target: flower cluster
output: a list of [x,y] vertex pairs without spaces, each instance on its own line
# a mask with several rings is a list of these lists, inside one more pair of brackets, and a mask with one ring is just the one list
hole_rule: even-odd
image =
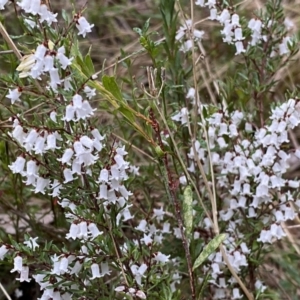
[[204,34],[204,31],[202,31],[195,29],[192,30],[192,20],[186,20],[184,25],[180,27],[176,35],[176,40],[181,41],[182,45],[180,49],[181,51],[186,52],[190,51],[192,49],[193,41],[193,39],[196,43],[197,41],[202,39]]
[[[209,157],[207,148],[202,148],[199,141],[195,141],[195,153],[192,146],[189,157],[192,161],[189,171],[195,172],[194,160],[199,159],[204,163],[204,168],[209,175],[210,169],[208,165],[212,164],[216,173],[216,185],[219,195],[222,199],[222,205],[218,211],[220,222],[225,224],[224,232],[228,234],[225,242],[227,256],[231,265],[238,274],[244,267],[248,266],[251,255],[252,244],[247,246],[248,228],[244,223],[260,219],[261,225],[253,229],[253,234],[259,243],[271,243],[285,236],[285,232],[281,226],[281,222],[294,219],[300,206],[300,201],[294,193],[300,186],[300,181],[285,179],[284,175],[289,167],[290,153],[286,152],[284,145],[289,142],[288,131],[293,129],[300,124],[300,109],[299,100],[290,99],[272,110],[269,123],[255,130],[245,115],[239,111],[229,112],[220,110],[207,118],[208,146],[212,155]],[[240,299],[241,296],[234,277],[229,277],[225,274],[226,263],[223,259],[221,252],[217,252],[209,257],[210,264],[204,267],[205,273],[210,270],[212,279],[209,281],[215,289],[214,299],[223,299],[229,296],[233,299]],[[207,217],[198,225],[208,231],[213,230],[213,225]],[[263,285],[257,282],[258,289],[264,289]],[[300,159],[299,150],[294,153]],[[232,296],[228,295],[231,290]]]
[[219,21],[224,28],[221,30],[221,34],[224,36],[223,41],[229,44],[235,44],[236,48],[236,55],[242,53],[246,51],[243,44],[244,36],[243,38],[242,28],[239,21],[239,15],[236,13],[232,13],[226,8],[221,11],[217,9],[217,2],[214,0],[209,0],[206,2],[202,0],[198,0],[195,4],[202,7],[208,7],[210,11],[210,19]]
[[[209,20],[217,20],[223,27],[221,33],[223,36],[223,42],[230,44],[235,44],[236,50],[236,55],[246,52],[243,33],[243,29],[240,23],[240,16],[230,8],[226,8],[222,9],[218,6],[217,1],[213,0],[203,1],[205,0],[196,0],[195,5],[202,7],[208,7],[210,12]],[[180,50],[184,52],[190,51],[192,47],[192,43],[191,36],[193,36],[195,40],[202,39],[205,31],[194,30],[192,35],[192,20],[187,20],[185,25],[180,27],[175,38],[182,43]],[[261,42],[265,42],[270,38],[275,38],[273,37],[268,37],[267,33],[262,35],[262,30],[265,26],[260,18],[252,18],[249,22],[247,27],[251,30],[251,40],[248,47],[250,46],[254,46]],[[289,46],[292,42],[291,36],[284,36],[282,40],[273,50],[271,57],[277,54],[282,55],[289,54],[290,52]],[[287,18],[285,22],[287,31],[291,29],[293,25]],[[266,27],[270,27],[274,23],[269,22]],[[186,36],[186,40],[182,39]]]

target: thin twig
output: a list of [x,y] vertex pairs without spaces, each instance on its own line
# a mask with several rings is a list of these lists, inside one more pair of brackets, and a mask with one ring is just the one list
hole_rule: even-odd
[[18,59],[21,60],[22,56],[21,52],[18,49],[15,44],[10,37],[7,32],[2,23],[0,21],[0,32],[3,38],[7,43],[12,51],[13,51]]
[[5,289],[4,287],[0,282],[0,288],[8,300],[13,300],[11,298]]
[[181,212],[181,206],[175,192],[176,186],[172,177],[169,167],[167,154],[164,150],[164,145],[161,138],[160,131],[160,127],[155,117],[152,109],[150,109],[149,117],[152,122],[152,127],[155,133],[159,146],[163,152],[163,156],[159,160],[162,162],[163,178],[168,197],[173,205],[176,213],[177,221],[181,234],[182,242],[185,252],[187,263],[189,276],[190,280],[189,280],[191,291],[191,299],[196,300],[195,278],[194,278],[191,254],[190,253],[188,240],[185,234],[184,229],[183,220]]

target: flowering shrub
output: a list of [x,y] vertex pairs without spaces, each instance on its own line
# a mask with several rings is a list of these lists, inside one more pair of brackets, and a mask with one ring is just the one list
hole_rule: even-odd
[[[3,138],[9,146],[13,162],[8,159],[3,163],[29,198],[32,194],[50,201],[62,215],[63,223],[59,241],[52,241],[42,236],[32,236],[30,230],[18,243],[12,238],[0,244],[0,260],[14,265],[11,272],[18,274],[16,279],[21,282],[29,282],[34,279],[40,286],[42,299],[179,299],[183,296],[194,299],[265,299],[271,291],[262,280],[258,271],[270,244],[286,236],[282,223],[296,218],[300,205],[297,191],[300,181],[285,178],[292,159],[300,159],[300,149],[290,149],[289,133],[300,124],[300,101],[297,97],[297,91],[288,91],[286,99],[272,101],[271,94],[276,83],[275,76],[281,68],[289,63],[297,51],[297,40],[289,32],[293,25],[284,17],[281,1],[269,1],[264,9],[255,13],[253,18],[240,17],[238,6],[229,6],[227,2],[196,1],[190,19],[186,19],[181,6],[175,13],[175,1],[163,1],[160,6],[163,21],[164,37],[157,42],[153,42],[148,20],[143,28],[135,28],[141,45],[152,61],[153,67],[147,69],[148,87],[131,82],[132,90],[139,89],[141,96],[130,96],[117,85],[119,80],[95,71],[90,54],[82,55],[77,40],[78,36],[86,37],[95,27],[85,18],[83,8],[73,12],[72,19],[65,13],[54,13],[44,1],[7,1],[0,1],[0,9],[20,11],[20,23],[30,42],[21,40],[19,44],[15,43],[1,24],[1,34],[18,60],[11,74],[1,76],[3,88],[2,105],[5,109],[2,114]],[[194,13],[198,8],[221,28],[218,37],[237,60],[234,75],[219,83],[214,93],[208,85],[212,98],[212,102],[205,101],[197,77],[198,64],[206,58],[203,52],[203,45],[210,46],[206,31],[197,29]],[[120,128],[101,125],[99,112],[112,113]],[[145,169],[136,153],[147,156]],[[176,69],[179,63],[183,65],[180,73]],[[129,68],[130,61],[123,59],[124,64]]]

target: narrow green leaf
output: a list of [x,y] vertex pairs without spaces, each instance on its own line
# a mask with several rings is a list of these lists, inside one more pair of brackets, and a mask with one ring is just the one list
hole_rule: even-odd
[[146,34],[149,28],[150,22],[150,17],[145,23],[142,30],[143,34]]
[[203,250],[200,254],[198,258],[196,260],[193,266],[193,270],[194,270],[200,266],[208,257],[208,256],[214,252],[225,239],[226,238],[226,234],[221,234],[217,236],[206,245]]
[[135,123],[135,119],[134,115],[130,110],[123,106],[124,107],[119,107],[118,110],[131,124]]
[[84,61],[86,66],[90,73],[90,74],[94,74],[95,72],[94,66],[91,58],[90,54],[87,54],[85,57]]
[[109,91],[115,98],[121,102],[124,102],[121,91],[120,90],[116,82],[114,77],[112,77],[104,75],[102,78],[102,82],[105,89]]
[[193,210],[192,206],[193,198],[193,194],[191,186],[187,186],[184,191],[183,208],[183,212],[185,227],[186,232],[188,236],[191,234],[193,226]]
[[77,64],[79,65],[81,70],[84,74],[85,75],[88,77],[91,75],[88,68],[85,63],[80,56],[77,56],[76,59]]
[[70,21],[67,19],[69,19],[68,15],[65,9],[62,9],[62,15],[63,19],[67,22]]

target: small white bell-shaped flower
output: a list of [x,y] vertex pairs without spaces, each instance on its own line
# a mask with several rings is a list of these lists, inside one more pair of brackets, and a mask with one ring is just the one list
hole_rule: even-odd
[[21,272],[22,270],[23,265],[23,261],[22,257],[18,255],[18,257],[17,255],[14,259],[14,267],[11,271],[11,273],[12,273],[16,271]]
[[100,269],[98,264],[94,263],[91,266],[92,275],[91,280],[92,280],[96,278],[100,278],[102,277],[100,273]]

